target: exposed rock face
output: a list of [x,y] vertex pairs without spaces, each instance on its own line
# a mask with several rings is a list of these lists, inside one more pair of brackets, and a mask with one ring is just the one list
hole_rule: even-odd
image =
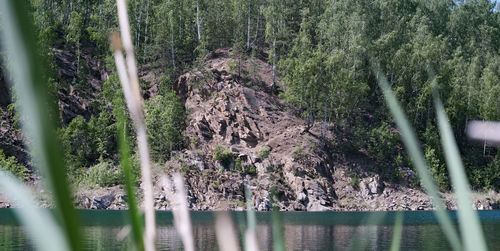
[[[102,82],[107,79],[107,74],[105,69],[101,65],[99,61],[92,58],[90,54],[83,52],[79,61],[73,53],[66,50],[52,49],[57,67],[58,80],[62,87],[58,94],[59,98],[58,102],[63,122],[68,123],[75,117],[80,115],[88,119],[92,115],[93,111],[89,108],[90,104],[94,101],[101,87]],[[85,74],[79,74],[78,65],[78,61],[85,70]],[[77,85],[82,85],[86,87],[77,87]]]
[[[323,210],[332,209],[336,201],[336,197],[331,176],[331,169],[320,155],[326,154],[322,149],[310,147],[321,144],[314,134],[302,134],[305,122],[285,111],[287,106],[272,93],[273,87],[270,64],[255,58],[242,62],[242,68],[246,71],[254,71],[253,75],[238,76],[237,70],[232,71],[229,65],[238,63],[229,57],[230,50],[218,50],[207,57],[205,70],[187,73],[179,77],[175,85],[177,90],[190,114],[185,134],[191,150],[182,152],[166,165],[172,169],[189,166],[188,183],[195,202],[193,208],[202,210],[215,208],[220,209],[228,208],[237,209],[244,207],[244,183],[252,187],[254,205],[257,210],[265,211],[272,209],[273,191],[278,200],[277,205],[283,210]],[[231,151],[235,157],[230,164],[224,167],[213,158],[214,148],[218,145],[223,146]],[[298,147],[305,153],[303,157],[295,160],[292,156]],[[265,148],[269,150],[269,156],[258,154]]]

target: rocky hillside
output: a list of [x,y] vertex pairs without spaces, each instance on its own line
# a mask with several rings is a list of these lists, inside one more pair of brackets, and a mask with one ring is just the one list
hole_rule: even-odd
[[[261,211],[270,210],[273,204],[284,210],[316,211],[329,210],[424,210],[433,209],[429,198],[416,186],[416,174],[409,168],[399,166],[399,183],[390,182],[374,172],[374,164],[366,155],[344,151],[345,144],[332,130],[327,130],[322,141],[322,124],[318,123],[309,130],[305,130],[307,123],[297,116],[296,108],[289,106],[279,99],[280,85],[272,82],[272,67],[263,60],[255,57],[240,60],[232,54],[231,49],[220,49],[209,54],[201,66],[180,76],[174,84],[174,88],[181,99],[188,114],[184,135],[186,149],[172,153],[171,159],[163,164],[154,166],[156,208],[161,210],[170,209],[160,184],[161,177],[177,171],[185,174],[190,204],[192,210],[217,210],[222,209],[241,210],[245,209],[245,184],[249,187],[252,193],[255,209]],[[63,121],[68,121],[77,115],[90,116],[90,104],[95,99],[102,82],[108,78],[105,69],[90,58],[86,58],[87,70],[85,83],[90,83],[91,89],[80,89],[73,80],[76,76],[75,60],[69,52],[57,50],[55,54],[59,78],[70,84],[61,87],[59,104]],[[104,209],[126,209],[126,196],[121,186],[98,189],[77,188],[75,203],[81,208]],[[499,197],[496,193],[476,195],[475,202],[477,209],[499,208]],[[12,114],[3,112],[0,136],[10,139],[16,129],[11,126]],[[153,88],[158,82],[155,74],[144,69],[140,74],[143,81]],[[21,149],[12,151],[25,155],[20,134],[17,130],[11,145]],[[443,194],[449,208],[454,209],[456,205],[450,194]],[[40,192],[41,204],[49,207],[50,201],[45,193]],[[0,198],[0,207],[10,207],[9,203]],[[0,100],[8,104],[8,95]],[[148,95],[154,95],[154,91],[148,90]]]
[[[433,208],[429,199],[420,189],[413,187],[417,178],[410,168],[400,167],[401,181],[397,183],[388,182],[372,171],[372,163],[366,156],[346,154],[340,145],[335,145],[335,136],[329,131],[326,136],[328,144],[321,140],[321,127],[319,123],[306,133],[305,122],[294,115],[294,108],[286,105],[276,96],[278,87],[273,85],[271,66],[256,57],[241,61],[241,67],[228,49],[220,49],[208,55],[202,68],[181,75],[175,84],[175,88],[182,99],[189,114],[184,136],[188,147],[173,154],[171,160],[155,169],[155,194],[156,208],[162,210],[170,208],[162,191],[160,181],[162,176],[175,172],[185,173],[190,204],[192,210],[243,210],[245,206],[245,183],[249,186],[252,193],[255,209],[261,211],[270,210],[274,202],[282,210],[318,211],[327,210],[427,210]],[[126,207],[124,192],[118,187],[104,189],[80,191],[77,202],[84,208],[117,209]],[[499,195],[492,194],[476,194],[475,204],[478,209],[499,208]],[[443,194],[449,209],[453,209],[457,206],[450,194]]]

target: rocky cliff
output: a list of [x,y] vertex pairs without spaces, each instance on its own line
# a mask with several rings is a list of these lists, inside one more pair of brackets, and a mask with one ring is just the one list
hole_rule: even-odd
[[[280,85],[272,82],[272,67],[257,57],[242,59],[233,55],[230,49],[221,49],[209,54],[198,68],[179,76],[174,86],[184,105],[188,114],[184,135],[186,148],[173,154],[169,161],[155,166],[154,174],[155,190],[155,207],[160,210],[171,209],[160,184],[161,177],[176,172],[184,173],[190,206],[194,210],[245,210],[245,185],[251,190],[255,209],[261,211],[270,210],[272,206],[277,206],[282,210],[304,210],[311,211],[334,210],[432,210],[432,204],[428,197],[416,186],[416,174],[409,168],[399,166],[400,182],[394,183],[384,179],[374,171],[373,163],[366,155],[344,151],[345,143],[335,143],[341,141],[333,130],[328,130],[322,135],[323,125],[318,124],[306,131],[306,122],[296,116],[296,109],[289,106],[279,99]],[[90,116],[89,104],[95,99],[102,82],[107,78],[105,69],[85,54],[83,62],[88,70],[83,81],[90,84],[90,88],[78,88],[75,60],[69,51],[54,50],[60,79],[66,80],[59,93],[59,104],[63,120],[67,122],[77,115]],[[121,186],[92,189],[77,189],[75,201],[78,207],[97,209],[125,209],[127,199]],[[5,111],[1,116],[0,135],[9,145],[4,147],[21,154],[18,159],[26,159],[19,130],[12,127],[13,115]],[[497,193],[475,194],[475,207],[479,209],[490,209],[499,208],[499,197]],[[150,87],[147,94],[154,96],[154,86],[158,83],[155,73],[143,69],[140,74],[143,81],[147,82]],[[448,209],[456,209],[456,204],[451,194],[443,193]],[[41,206],[50,206],[49,195],[40,191]],[[0,207],[11,206],[0,195]],[[8,96],[0,96],[0,104],[9,103]],[[6,87],[0,75],[0,90]]]
[[[243,210],[245,206],[245,184],[251,189],[255,209],[261,211],[270,210],[273,205],[283,210],[305,210],[309,211],[338,210],[354,211],[361,210],[432,210],[432,203],[424,193],[413,185],[416,179],[415,173],[410,168],[400,167],[401,181],[396,184],[384,180],[374,171],[372,161],[365,156],[346,153],[340,145],[335,145],[335,135],[329,130],[325,136],[326,141],[321,140],[321,126],[317,125],[307,132],[303,131],[306,123],[293,114],[294,108],[286,105],[277,96],[279,86],[273,85],[271,67],[265,61],[255,58],[239,61],[231,56],[231,50],[216,50],[207,56],[202,67],[181,75],[175,83],[175,88],[184,103],[189,115],[184,135],[188,148],[174,153],[170,161],[155,168],[155,201],[157,210],[171,209],[160,185],[161,176],[177,172],[184,173],[191,210]],[[115,209],[126,208],[124,193],[119,187],[82,192],[78,197],[79,205],[84,208]],[[499,208],[497,193],[475,194],[475,207],[481,209]],[[456,204],[451,194],[442,194],[449,209],[456,209]]]

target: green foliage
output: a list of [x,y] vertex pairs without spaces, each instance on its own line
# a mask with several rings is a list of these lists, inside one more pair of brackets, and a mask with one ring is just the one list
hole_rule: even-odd
[[155,161],[162,162],[169,159],[171,151],[178,150],[184,146],[182,135],[182,131],[185,123],[185,115],[184,110],[176,95],[172,90],[164,96],[159,95],[150,100],[146,104],[146,122],[151,150],[152,157]]
[[251,164],[246,171],[246,173],[250,175],[254,175],[257,174],[257,169],[255,165],[253,164]]
[[258,155],[263,159],[265,159],[269,157],[270,151],[271,150],[270,147],[266,146],[263,146],[259,151]]
[[122,171],[125,185],[125,189],[128,197],[128,203],[129,207],[128,214],[129,221],[132,229],[132,237],[135,241],[135,245],[139,251],[144,250],[143,235],[143,226],[141,217],[139,212],[135,188],[141,176],[139,173],[140,168],[138,163],[133,158],[130,153],[130,140],[126,128],[126,118],[124,109],[116,110],[117,116],[117,130],[120,160],[120,170]]
[[494,159],[494,160],[487,164],[486,167],[480,169],[480,168],[473,169],[471,176],[470,174],[471,180],[470,178],[471,184],[475,187],[480,187],[486,190],[491,189],[497,189],[500,185],[500,156],[498,153]]
[[17,160],[14,156],[6,157],[2,150],[0,148],[0,169],[6,170],[7,171],[11,173],[21,180],[25,181],[29,180],[29,173],[23,165],[19,164]]
[[367,151],[370,157],[374,159],[378,166],[383,168],[387,166],[392,166],[395,158],[398,154],[398,144],[400,140],[398,135],[394,131],[389,123],[382,122],[380,126],[371,130],[369,138],[367,144]]
[[218,145],[218,146],[215,147],[214,152],[214,159],[220,162],[223,166],[227,167],[233,160],[234,156],[231,150],[223,146]]
[[[73,207],[71,192],[66,180],[66,171],[60,144],[55,132],[55,121],[50,119],[56,118],[53,105],[47,86],[47,77],[45,73],[43,56],[37,51],[39,47],[36,43],[36,35],[32,23],[32,17],[28,12],[28,7],[26,1],[1,1],[0,5],[2,10],[0,17],[2,28],[1,43],[8,59],[8,64],[13,66],[9,69],[12,83],[15,89],[18,116],[22,113],[23,133],[30,143],[30,150],[33,162],[39,169],[52,193],[54,200],[54,213],[59,224],[51,229],[52,224],[43,225],[47,230],[54,230],[50,238],[52,247],[64,249],[80,250],[81,240],[79,220]],[[32,227],[37,223],[44,223],[39,220],[31,222],[27,211],[20,210],[25,226]],[[21,196],[17,198],[26,201],[27,196]],[[58,234],[56,229],[60,229],[63,234]],[[34,235],[37,229],[32,228]],[[22,194],[19,188],[17,193]]]
[[93,166],[88,170],[85,180],[88,186],[94,186],[96,185],[100,187],[107,187],[115,185],[123,184],[123,175],[121,170],[114,167],[113,163],[106,161],[97,164]]
[[446,167],[443,162],[440,161],[437,157],[437,155],[434,149],[429,147],[425,149],[425,157],[429,164],[429,167],[436,183],[441,190],[447,190],[451,187],[449,187],[449,183],[446,171]]
[[96,117],[92,117],[88,122],[81,116],[74,118],[66,128],[60,130],[60,135],[63,146],[66,153],[66,161],[71,171],[74,171],[79,168],[87,168],[96,163],[100,159],[110,158],[115,154],[116,150],[116,135],[115,137],[116,126],[110,114],[102,112]]
[[239,172],[242,172],[243,170],[241,159],[238,156],[235,160],[235,165],[234,169]]
[[357,173],[354,173],[354,174],[350,179],[348,183],[348,185],[352,186],[354,189],[358,189],[359,187],[360,180]]
[[297,146],[292,154],[293,155],[291,155],[294,160],[299,160],[305,157],[305,153],[302,147],[302,146],[298,145],[300,146]]

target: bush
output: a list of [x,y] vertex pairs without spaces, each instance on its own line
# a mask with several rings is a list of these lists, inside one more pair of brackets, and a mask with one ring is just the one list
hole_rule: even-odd
[[270,152],[270,148],[267,146],[263,146],[265,147],[262,147],[259,151],[258,155],[263,159],[267,158],[269,156]]
[[222,165],[226,167],[232,162],[234,157],[233,154],[230,149],[226,148],[222,146],[219,145],[215,147],[214,154],[214,159],[220,162],[221,162]]
[[384,167],[389,164],[393,164],[395,158],[398,154],[397,147],[399,143],[399,136],[395,133],[391,131],[391,125],[383,121],[380,126],[371,130],[367,144],[367,151],[369,155],[376,163],[378,167]]
[[0,168],[5,170],[11,173],[20,179],[25,181],[29,179],[29,173],[23,165],[19,164],[17,160],[14,156],[6,157],[2,150],[0,148]]
[[239,157],[235,159],[235,170],[239,172],[242,172],[243,168],[242,167],[241,159]]
[[301,159],[305,157],[305,154],[303,148],[301,146],[297,146],[293,153],[292,154],[292,158],[296,160],[297,160]]
[[257,172],[256,166],[252,164],[252,166],[251,164],[247,171],[247,174],[251,175],[255,175]]
[[173,91],[169,91],[165,96],[159,95],[152,99],[146,103],[146,124],[148,128],[148,136],[151,149],[151,154],[153,159],[158,162],[165,162],[169,157],[171,151],[181,149],[183,145],[182,131],[185,123],[185,115],[183,107],[175,93]]
[[87,184],[90,186],[97,185],[101,187],[107,187],[120,184],[123,184],[124,178],[121,169],[115,168],[113,164],[110,162],[105,161],[97,164],[93,166],[88,170],[86,178]]
[[105,112],[101,112],[97,117],[93,117],[87,122],[82,116],[78,116],[72,120],[66,128],[60,130],[60,135],[67,162],[70,172],[74,172],[80,168],[87,168],[97,163],[101,159],[112,157],[116,152],[116,125],[111,115]]
[[353,178],[352,176],[348,184],[348,185],[352,186],[354,189],[358,189],[359,187],[360,180],[357,174],[358,173],[354,173]]
[[429,167],[436,183],[441,190],[449,190],[450,188],[450,184],[447,176],[446,167],[444,163],[440,161],[434,149],[430,147],[426,147],[425,152],[425,157],[428,163],[429,163]]
[[500,188],[500,155],[498,152],[494,159],[483,168],[473,168],[470,175],[469,173],[471,185],[476,188],[481,188],[486,190],[490,189],[497,190]]

